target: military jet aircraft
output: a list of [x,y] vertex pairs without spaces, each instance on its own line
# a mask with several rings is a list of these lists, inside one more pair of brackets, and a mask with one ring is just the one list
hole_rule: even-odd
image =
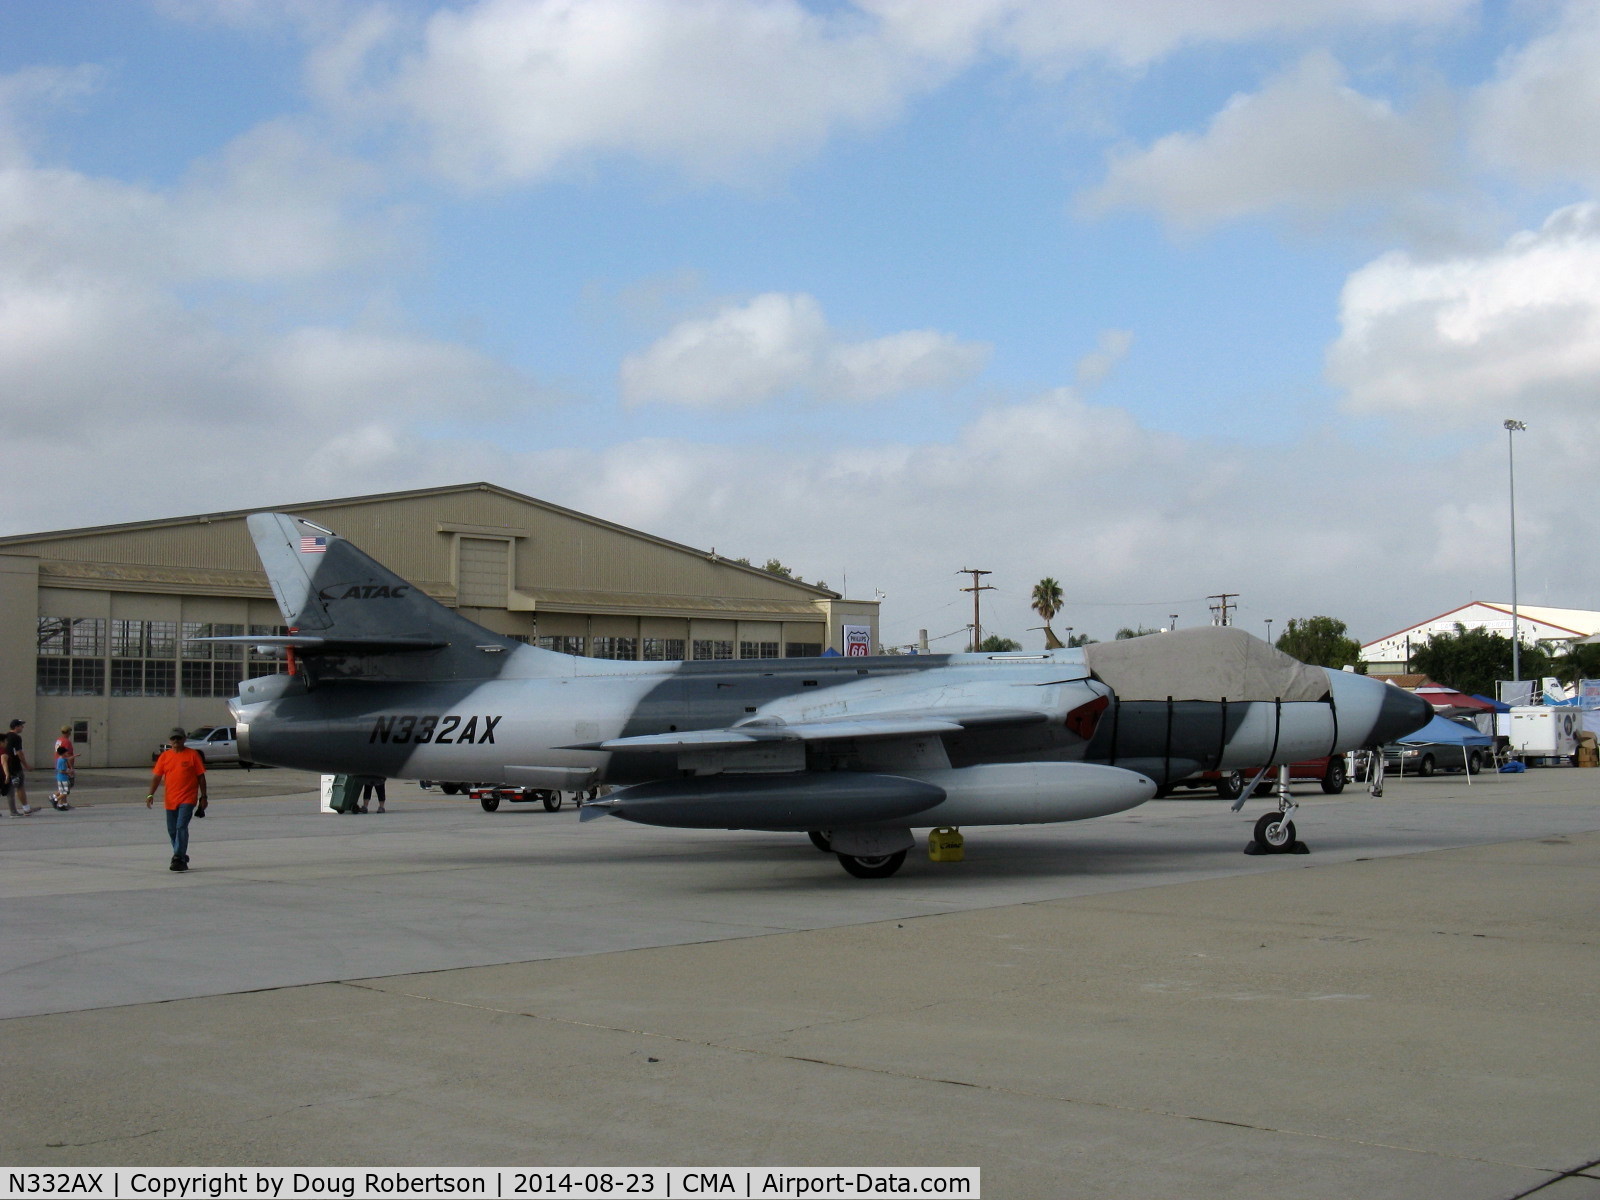
[[[333,532],[291,515],[257,513],[247,523],[290,632],[287,637],[216,639],[292,647],[295,672],[246,680],[232,702],[240,754],[251,761],[327,772],[484,781],[560,790],[613,787],[581,813],[661,826],[806,832],[857,878],[887,877],[901,867],[914,829],[1079,820],[1132,808],[1195,771],[1259,767],[1388,743],[1428,723],[1432,708],[1407,692],[1351,673],[1309,667],[1235,628],[1201,628],[1081,648],[1022,653],[674,662],[613,661],[563,655],[488,631],[435,601]],[[1258,823],[1258,840],[1280,849],[1295,839],[1286,802]]]

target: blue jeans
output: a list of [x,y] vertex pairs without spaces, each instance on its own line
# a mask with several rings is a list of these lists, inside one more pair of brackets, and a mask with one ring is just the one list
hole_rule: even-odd
[[189,825],[197,806],[193,803],[179,805],[176,809],[166,809],[167,828],[171,842],[174,855],[187,859]]

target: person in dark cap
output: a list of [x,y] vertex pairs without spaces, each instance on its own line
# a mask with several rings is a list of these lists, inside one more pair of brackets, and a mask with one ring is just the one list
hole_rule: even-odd
[[13,815],[24,816],[32,814],[33,810],[28,806],[25,782],[26,771],[28,767],[22,741],[22,730],[27,722],[21,719],[12,719],[3,744],[4,770],[10,786],[10,804]]
[[186,732],[181,728],[174,728],[169,737],[169,747],[161,753],[154,765],[146,809],[152,808],[156,793],[165,785],[166,822],[173,853],[169,869],[178,872],[189,870],[188,835],[190,821],[198,812],[203,813],[208,802],[204,759],[200,752],[186,746]]

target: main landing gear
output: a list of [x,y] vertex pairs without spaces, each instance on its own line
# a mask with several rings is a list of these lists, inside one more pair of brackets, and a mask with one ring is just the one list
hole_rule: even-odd
[[844,870],[856,878],[867,879],[887,878],[895,874],[904,863],[909,849],[915,844],[909,829],[899,830],[808,830],[809,841],[821,852],[835,854]]

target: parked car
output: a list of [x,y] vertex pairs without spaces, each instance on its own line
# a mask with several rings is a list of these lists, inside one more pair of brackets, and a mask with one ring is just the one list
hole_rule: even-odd
[[1385,757],[1385,771],[1419,775],[1427,777],[1444,770],[1458,771],[1464,769],[1473,774],[1478,773],[1491,758],[1490,747],[1467,747],[1465,757],[1461,745],[1444,743],[1406,743],[1387,744],[1383,749]]
[[[208,767],[229,764],[247,767],[254,765],[240,760],[236,738],[235,727],[226,726],[199,727],[187,734],[187,745],[202,753]],[[162,751],[169,747],[164,742],[152,752],[152,762],[156,761]]]
[[[1349,779],[1344,755],[1305,760],[1289,764],[1291,781],[1314,781],[1319,783],[1325,793],[1335,794],[1341,793]],[[1251,768],[1246,770],[1201,772],[1178,782],[1172,787],[1195,788],[1214,788],[1218,796],[1224,799],[1236,799],[1259,768]],[[1270,768],[1257,786],[1258,795],[1270,790],[1277,785],[1278,771]]]

